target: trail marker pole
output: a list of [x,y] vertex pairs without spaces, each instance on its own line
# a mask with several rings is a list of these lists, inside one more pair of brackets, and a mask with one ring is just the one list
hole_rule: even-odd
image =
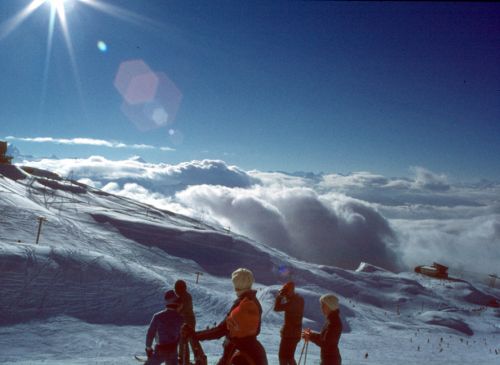
[[46,221],[48,220],[44,217],[41,216],[36,219],[40,222],[39,223],[38,230],[36,240],[36,245],[37,243],[38,245],[41,232],[42,225],[44,221]]
[[199,276],[201,276],[204,274],[200,272],[196,272],[195,275],[196,273],[196,284],[198,284],[199,280]]
[[496,274],[491,274],[489,275],[491,278],[490,283],[490,287],[495,288],[495,284],[496,280],[498,277]]

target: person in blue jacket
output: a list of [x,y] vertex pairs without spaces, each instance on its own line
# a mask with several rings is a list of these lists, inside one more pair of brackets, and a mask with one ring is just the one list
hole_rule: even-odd
[[[146,337],[146,352],[148,359],[145,364],[148,365],[158,365],[162,364],[171,365],[177,365],[177,348],[180,337],[180,333],[183,322],[183,318],[178,312],[179,308],[177,296],[173,290],[169,290],[165,294],[166,309],[155,314],[154,315],[149,326]],[[154,338],[156,341],[155,348],[152,347]]]

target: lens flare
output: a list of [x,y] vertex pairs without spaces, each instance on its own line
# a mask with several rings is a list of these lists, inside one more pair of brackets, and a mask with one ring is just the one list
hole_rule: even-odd
[[[123,99],[123,103],[121,109],[125,116],[134,123],[139,130],[144,131],[162,127],[167,125],[171,125],[174,121],[182,100],[182,94],[173,81],[164,72],[154,72],[144,60],[137,59],[122,62],[117,71],[114,82],[114,86],[121,95]],[[174,137],[182,143],[182,135]]]
[[282,279],[286,279],[291,278],[292,274],[292,272],[290,268],[285,265],[279,265],[276,269],[277,272]]
[[152,119],[158,126],[162,126],[167,124],[168,120],[168,114],[165,110],[165,109],[161,107],[155,109],[152,114]]
[[135,105],[152,101],[156,94],[159,82],[158,78],[155,74],[145,62],[141,60],[132,60],[121,63],[115,78],[114,85],[128,104]]
[[168,132],[170,141],[175,145],[180,145],[183,143],[184,139],[184,134],[179,130],[170,129]]
[[97,43],[97,47],[100,51],[104,53],[108,50],[108,46],[107,45],[104,41],[100,40]]

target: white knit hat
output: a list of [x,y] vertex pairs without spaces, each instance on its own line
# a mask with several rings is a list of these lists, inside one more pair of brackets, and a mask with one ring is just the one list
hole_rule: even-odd
[[254,281],[253,273],[249,270],[244,268],[240,268],[232,273],[232,282],[237,295],[239,295],[245,291],[251,289],[252,285]]
[[337,297],[333,294],[324,294],[324,295],[320,297],[320,303],[325,304],[329,309],[333,311],[339,309],[339,301]]

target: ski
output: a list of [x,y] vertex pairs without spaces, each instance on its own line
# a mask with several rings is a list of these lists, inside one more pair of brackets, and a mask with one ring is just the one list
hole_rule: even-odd
[[134,355],[135,360],[141,363],[145,363],[147,362],[147,358],[136,355]]
[[207,358],[202,347],[200,343],[197,339],[191,338],[190,341],[194,355],[195,365],[207,365]]

